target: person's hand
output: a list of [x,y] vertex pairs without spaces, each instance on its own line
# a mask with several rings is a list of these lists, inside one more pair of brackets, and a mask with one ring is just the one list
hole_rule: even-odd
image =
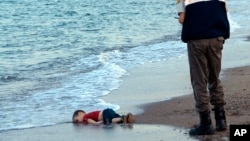
[[179,14],[179,19],[178,20],[180,24],[183,24],[185,18],[185,14],[186,13],[182,12],[180,13]]

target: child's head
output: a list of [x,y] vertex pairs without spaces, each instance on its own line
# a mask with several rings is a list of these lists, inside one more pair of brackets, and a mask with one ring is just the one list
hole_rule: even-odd
[[83,121],[83,116],[85,115],[85,111],[81,110],[76,110],[73,114],[72,119],[73,123],[79,123]]

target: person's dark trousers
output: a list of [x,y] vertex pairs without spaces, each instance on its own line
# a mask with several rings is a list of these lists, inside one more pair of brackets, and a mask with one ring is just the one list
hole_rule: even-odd
[[[189,60],[190,70],[191,83],[193,88],[195,100],[196,104],[195,105],[198,112],[206,111],[210,111],[209,103],[210,105],[210,103],[216,107],[222,106],[225,105],[223,88],[220,81],[219,76],[221,69],[222,50],[223,48],[224,39],[223,37],[220,37],[216,38],[196,40],[192,40],[187,43],[188,48],[188,56]],[[209,94],[207,90],[207,88],[209,90]]]
[[214,105],[214,107],[222,107],[225,105],[223,88],[220,81],[219,76],[221,70],[222,48],[223,50],[224,38],[222,37],[218,37],[216,38],[207,39],[193,40],[189,41],[187,45],[188,47],[188,56],[189,60],[190,70],[191,83],[193,88],[195,101],[195,105],[196,109],[200,116],[200,125],[196,128],[190,130],[190,135],[195,135],[212,134],[213,128],[211,123],[210,112],[210,104]]

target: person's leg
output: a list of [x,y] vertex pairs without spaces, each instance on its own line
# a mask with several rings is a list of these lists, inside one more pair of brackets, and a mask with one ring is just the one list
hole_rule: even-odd
[[207,49],[209,42],[209,40],[193,40],[189,42],[188,43],[188,55],[190,67],[190,71],[191,81],[194,93],[195,100],[195,104],[196,108],[199,113],[200,122],[199,126],[190,130],[189,134],[192,135],[209,135],[214,133],[214,128],[213,130],[210,114],[210,109],[209,104],[210,100],[209,95],[207,91],[208,75],[208,66],[207,53]]
[[211,45],[208,49],[208,58],[209,74],[208,81],[209,87],[208,85],[210,96],[210,103],[216,107],[220,107],[225,105],[223,88],[220,81],[219,77],[221,69],[222,50],[223,48],[223,36],[222,39],[215,38],[211,41]]
[[219,131],[226,130],[227,126],[226,124],[226,120],[224,108],[225,103],[224,96],[223,88],[220,81],[219,77],[221,69],[222,50],[223,48],[224,38],[222,37],[218,37],[220,38],[216,38],[211,41],[211,45],[208,49],[208,55],[209,75],[208,79],[209,87],[208,85],[210,96],[210,102],[213,106],[214,105],[213,111],[215,112],[216,126],[216,130]]
[[210,100],[209,95],[207,91],[208,75],[208,65],[206,53],[206,50],[208,42],[207,40],[193,40],[189,42],[188,43],[188,55],[190,70],[191,83],[193,88],[194,95],[195,101],[196,102],[195,105],[197,112],[211,111],[209,106]]

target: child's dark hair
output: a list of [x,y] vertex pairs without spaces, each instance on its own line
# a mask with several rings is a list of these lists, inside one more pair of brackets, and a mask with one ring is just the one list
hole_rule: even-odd
[[74,119],[77,115],[78,116],[79,111],[80,112],[85,113],[85,111],[81,110],[76,110],[73,114],[72,118],[73,124],[75,122]]

